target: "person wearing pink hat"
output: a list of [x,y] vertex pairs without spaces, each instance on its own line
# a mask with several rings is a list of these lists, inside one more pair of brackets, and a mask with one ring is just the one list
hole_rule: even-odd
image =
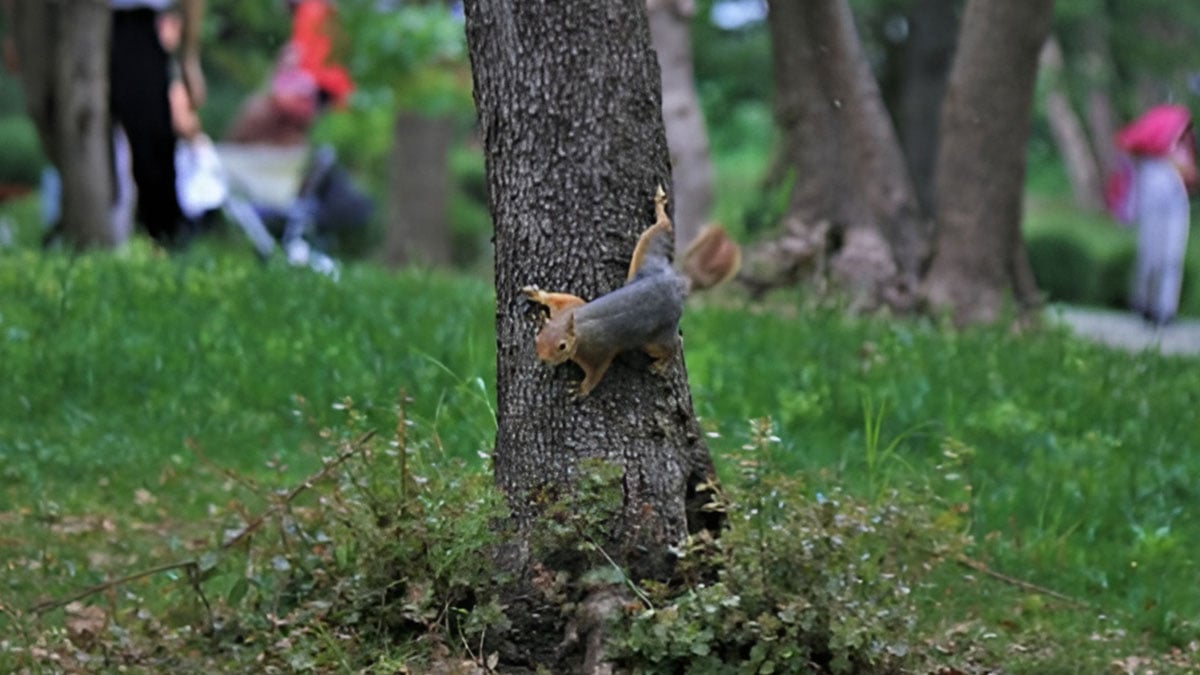
[[1197,186],[1197,170],[1192,125],[1188,109],[1179,105],[1161,105],[1152,108],[1117,133],[1115,144],[1134,158],[1134,171],[1130,194],[1133,220],[1137,226],[1137,254],[1130,306],[1154,324],[1161,325],[1173,320],[1178,310],[1189,224],[1189,193]]

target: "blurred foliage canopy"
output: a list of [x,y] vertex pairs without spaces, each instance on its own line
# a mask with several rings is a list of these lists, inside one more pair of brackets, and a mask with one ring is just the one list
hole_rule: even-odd
[[[382,157],[390,142],[392,120],[400,109],[453,115],[469,126],[473,111],[461,11],[455,3],[405,0],[337,0],[339,30],[338,57],[348,66],[358,86],[349,112],[321,122],[318,139],[334,141],[350,160],[359,164]],[[1063,45],[1071,94],[1079,105],[1090,86],[1106,87],[1122,118],[1129,118],[1147,104],[1169,99],[1195,107],[1200,93],[1200,65],[1194,60],[1196,36],[1200,36],[1200,3],[1171,0],[1058,0],[1055,33]],[[713,22],[714,10],[724,5],[762,3],[766,0],[697,0],[692,29],[695,74],[715,153],[770,146],[772,81],[769,35],[761,19],[728,30]],[[208,130],[219,137],[239,104],[256,88],[264,86],[291,27],[286,1],[208,0],[203,53],[210,84],[210,100],[203,113]],[[911,33],[906,22],[920,0],[850,0],[865,46],[886,91],[898,70],[895,62]],[[6,96],[1,111],[17,115],[19,99]],[[5,73],[0,84],[12,85],[11,75]]]

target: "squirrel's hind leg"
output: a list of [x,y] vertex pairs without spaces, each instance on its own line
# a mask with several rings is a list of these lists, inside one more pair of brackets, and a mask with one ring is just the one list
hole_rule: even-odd
[[665,209],[667,201],[667,197],[661,185],[656,188],[655,201],[656,222],[648,228],[641,234],[631,257],[626,279],[627,283],[635,277],[648,257],[661,257],[665,261],[673,244],[670,238],[672,230],[672,223]]
[[678,348],[678,339],[673,336],[668,340],[648,343],[642,347],[643,351],[655,360],[651,365],[651,370],[656,374],[661,375],[665,373],[671,359],[675,354]]

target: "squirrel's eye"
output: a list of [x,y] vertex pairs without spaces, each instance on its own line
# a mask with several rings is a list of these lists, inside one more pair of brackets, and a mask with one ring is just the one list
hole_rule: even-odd
[[559,352],[560,351],[565,351],[568,347],[567,341],[564,340],[559,342],[557,347]]

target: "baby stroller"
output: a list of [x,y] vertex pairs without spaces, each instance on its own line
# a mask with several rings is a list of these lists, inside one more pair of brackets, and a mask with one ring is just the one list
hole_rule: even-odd
[[286,147],[221,143],[215,146],[228,192],[220,208],[226,219],[245,233],[261,258],[269,258],[280,248],[290,264],[307,267],[336,278],[339,268],[326,251],[338,236],[364,227],[372,210],[371,200],[353,184],[344,168],[338,164],[335,150],[329,146],[319,146],[311,151],[305,146]]
[[347,69],[331,60],[334,7],[326,0],[302,0],[289,4],[292,15],[292,35],[280,53],[267,88],[244,101],[227,134],[230,142],[219,144],[216,149],[228,178],[229,194],[221,210],[245,232],[263,258],[272,255],[277,238],[288,261],[336,276],[337,267],[324,251],[333,238],[347,230],[364,227],[372,209],[371,201],[353,185],[330,146],[321,146],[309,153],[306,141],[311,126],[322,111],[345,106],[354,87]]

